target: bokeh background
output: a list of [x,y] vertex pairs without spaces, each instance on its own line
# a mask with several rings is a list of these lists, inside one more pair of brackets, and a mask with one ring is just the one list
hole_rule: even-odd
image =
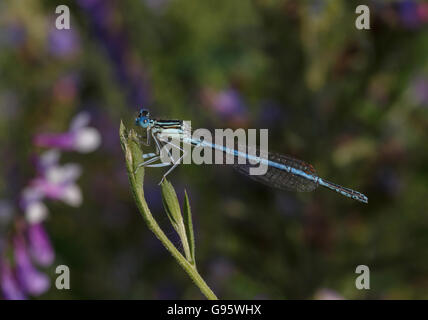
[[[94,0],[60,1],[0,1],[0,230],[1,282],[4,298],[69,299],[199,299],[204,297],[157,239],[149,232],[134,203],[128,182],[117,130],[121,119],[131,125],[136,111],[145,106],[157,117],[192,120],[192,127],[217,128],[269,128],[269,148],[311,162],[321,176],[369,195],[368,206],[321,188],[311,193],[290,193],[271,189],[256,183],[223,166],[181,166],[169,177],[182,200],[185,188],[190,196],[196,235],[196,256],[201,274],[221,299],[317,299],[341,297],[347,299],[428,299],[428,147],[428,3],[423,1],[350,1],[242,0],[238,1],[158,0]],[[47,187],[42,207],[33,208],[38,230],[34,230],[28,214],[28,186],[44,185],[42,153],[54,148],[61,150],[59,164],[77,163],[82,173],[65,196]],[[179,244],[162,207],[159,183],[163,169],[146,170],[145,193],[151,210],[174,243]],[[82,139],[92,139],[94,150],[83,150],[75,140],[78,129],[69,129],[71,120],[83,112],[92,131]],[[355,7],[366,3],[371,9],[371,30],[360,31],[355,28]],[[71,268],[71,291],[55,289],[55,268],[62,263]],[[70,6],[71,30],[55,29],[55,7],[61,4]],[[355,289],[356,265],[369,265],[371,273],[370,291]]]

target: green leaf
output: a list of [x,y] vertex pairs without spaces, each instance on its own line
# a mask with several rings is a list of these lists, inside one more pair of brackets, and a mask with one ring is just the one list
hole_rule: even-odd
[[185,224],[184,223],[176,193],[171,183],[165,179],[161,186],[162,188],[162,197],[164,206],[168,216],[174,228],[179,235],[186,258],[190,263],[194,264],[191,252],[191,246],[189,245],[189,241]]
[[179,229],[180,226],[183,222],[180,206],[177,197],[176,193],[171,183],[165,179],[161,186],[162,192],[162,198],[164,207],[170,220],[176,231],[180,234]]
[[190,250],[191,262],[196,265],[195,253],[195,249],[194,232],[193,227],[191,210],[189,201],[186,189],[185,192],[185,197],[183,205],[184,217],[184,223],[187,237]]

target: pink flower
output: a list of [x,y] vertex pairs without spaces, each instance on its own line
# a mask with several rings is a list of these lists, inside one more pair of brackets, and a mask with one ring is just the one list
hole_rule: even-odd
[[5,259],[1,259],[0,264],[0,280],[3,297],[8,300],[22,300],[26,299],[26,297],[15,277],[15,275],[9,264]]
[[23,190],[21,198],[21,206],[25,212],[26,219],[30,223],[39,223],[46,219],[48,213],[48,209],[43,202],[44,199],[51,199],[61,201],[71,206],[76,207],[80,206],[82,202],[82,193],[76,182],[81,174],[81,169],[79,165],[73,164],[59,165],[59,153],[56,149],[46,152],[40,157],[37,165],[38,173],[37,177],[30,181],[29,186]]
[[247,120],[247,107],[242,98],[240,94],[237,90],[230,88],[225,90],[217,91],[210,88],[202,90],[202,97],[203,103],[219,116],[232,122],[237,123],[245,123]]
[[316,300],[345,300],[343,299],[345,298],[335,291],[331,289],[326,288],[322,288],[316,292],[315,297]]
[[79,36],[76,32],[74,28],[68,29],[59,30],[54,26],[49,30],[48,39],[48,48],[50,53],[54,56],[60,58],[68,58],[73,57],[79,52],[80,48],[80,41]]
[[91,152],[98,148],[101,142],[101,137],[98,131],[94,128],[88,126],[90,119],[89,113],[81,112],[72,121],[68,132],[60,134],[40,134],[35,137],[34,142],[36,145],[41,147],[56,148],[69,151],[77,151],[83,153]]
[[17,278],[20,284],[26,293],[36,296],[41,294],[48,290],[49,286],[50,286],[49,279],[46,275],[38,271],[33,265],[29,256],[24,237],[21,235],[16,235],[14,239],[14,253],[16,265]]
[[54,260],[55,255],[48,235],[45,230],[44,226],[40,223],[29,225],[28,230],[29,250],[34,261],[42,266],[47,266],[51,265]]

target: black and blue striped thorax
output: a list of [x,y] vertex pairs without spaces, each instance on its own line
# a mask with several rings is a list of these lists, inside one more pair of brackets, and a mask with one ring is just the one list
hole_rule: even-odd
[[183,127],[183,121],[181,120],[168,120],[156,119],[154,120],[153,121],[153,127],[163,129],[182,129]]

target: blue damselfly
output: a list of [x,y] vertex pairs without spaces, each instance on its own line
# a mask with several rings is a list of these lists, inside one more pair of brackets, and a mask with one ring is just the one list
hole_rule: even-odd
[[[320,185],[335,191],[347,197],[366,203],[368,203],[368,198],[364,195],[356,191],[341,186],[323,179],[318,176],[313,166],[305,162],[291,157],[270,152],[268,152],[266,157],[260,157],[239,151],[239,148],[231,149],[205,140],[192,138],[190,131],[183,120],[163,120],[151,118],[148,110],[141,110],[135,120],[136,125],[141,128],[146,129],[146,139],[140,139],[144,145],[150,145],[151,137],[155,143],[156,148],[156,152],[142,155],[145,161],[138,166],[156,167],[171,166],[163,176],[161,183],[165,178],[182,160],[184,156],[184,151],[179,145],[173,143],[169,140],[165,139],[165,135],[172,137],[184,144],[190,145],[194,147],[202,147],[214,149],[238,158],[243,158],[265,164],[268,168],[266,174],[262,175],[250,175],[250,171],[251,165],[247,163],[243,164],[236,163],[232,166],[239,172],[250,177],[252,179],[269,186],[290,191],[313,191]],[[175,159],[171,158],[171,162],[165,163],[166,162],[155,163],[161,159],[160,154],[163,146],[167,145],[176,148],[183,152],[179,158]]]

